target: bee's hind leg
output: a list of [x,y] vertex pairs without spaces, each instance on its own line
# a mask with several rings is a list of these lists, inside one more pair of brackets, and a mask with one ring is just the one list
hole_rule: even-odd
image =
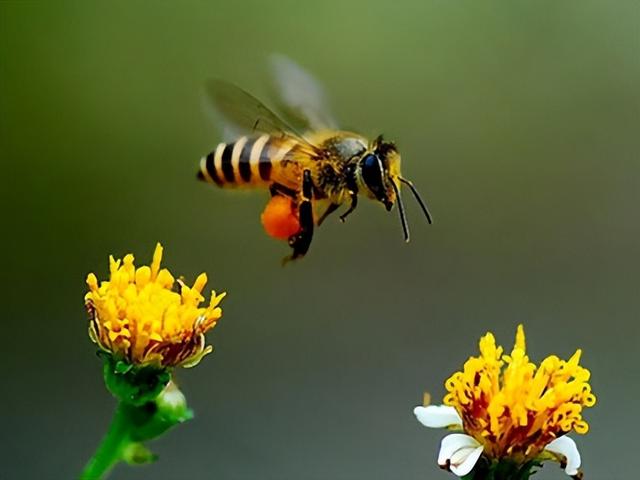
[[269,190],[272,197],[279,195],[287,197],[296,200],[297,196],[296,191],[278,183],[274,183],[270,185]]
[[311,171],[305,170],[303,174],[302,196],[298,206],[300,230],[289,238],[289,244],[293,250],[292,255],[285,258],[283,263],[302,257],[306,254],[310,246],[313,236],[314,224],[312,204],[313,185],[311,177]]

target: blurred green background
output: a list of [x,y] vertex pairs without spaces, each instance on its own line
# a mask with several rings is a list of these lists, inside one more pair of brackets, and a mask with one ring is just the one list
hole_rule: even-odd
[[[214,288],[228,290],[223,319],[209,337],[217,350],[196,369],[179,372],[179,381],[198,417],[152,445],[162,460],[145,469],[118,468],[112,478],[313,479],[452,479],[434,464],[442,432],[422,428],[411,414],[426,389],[441,398],[444,379],[477,350],[477,338],[489,329],[510,349],[517,322],[524,322],[531,355],[536,361],[553,352],[566,358],[581,346],[599,404],[585,414],[592,428],[586,437],[576,436],[588,479],[634,478],[638,427],[638,289],[640,169],[639,155],[640,5],[635,1],[544,1],[246,2],[0,2],[0,153],[2,157],[2,360],[3,370],[0,475],[3,479],[73,479],[96,446],[115,406],[102,384],[100,363],[87,336],[83,299],[86,273],[107,274],[107,255],[134,252],[140,262],[149,260],[156,241],[164,243],[167,266],[190,279],[206,270]],[[317,234],[309,256],[296,265],[279,267],[288,247],[265,236],[258,218],[268,194],[225,192],[195,181],[197,161],[220,141],[219,132],[202,112],[202,86],[206,77],[221,76],[264,96],[267,55],[282,52],[314,72],[331,93],[333,109],[345,125],[370,135],[382,132],[400,144],[405,174],[419,186],[435,217],[435,226],[427,226],[414,202],[408,202],[413,238],[404,246],[397,216],[368,201],[343,226],[333,217]],[[565,478],[558,466],[548,464],[536,479]]]

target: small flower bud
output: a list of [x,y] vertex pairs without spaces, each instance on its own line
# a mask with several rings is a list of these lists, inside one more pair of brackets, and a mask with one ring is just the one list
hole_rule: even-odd
[[157,414],[167,419],[173,423],[180,423],[190,419],[193,416],[191,411],[187,406],[187,402],[185,396],[173,381],[170,381],[157,398],[156,403],[158,410]]

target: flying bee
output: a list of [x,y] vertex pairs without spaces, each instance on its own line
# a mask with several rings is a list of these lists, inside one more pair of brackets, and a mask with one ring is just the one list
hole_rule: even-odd
[[[409,230],[400,191],[401,185],[408,187],[420,206],[429,224],[432,218],[425,203],[412,183],[401,175],[401,157],[394,143],[383,139],[382,135],[370,140],[359,134],[339,129],[327,112],[325,94],[319,83],[307,72],[285,57],[275,55],[272,59],[272,70],[283,108],[291,122],[285,121],[253,96],[237,86],[221,80],[211,80],[207,85],[207,94],[215,111],[222,116],[225,124],[234,135],[232,142],[220,144],[200,161],[199,179],[223,187],[268,188],[272,197],[281,196],[290,199],[297,219],[295,232],[288,236],[288,242],[293,251],[284,261],[300,258],[308,252],[315,228],[341,206],[347,204],[347,210],[339,216],[342,222],[357,208],[359,195],[378,201],[389,211],[397,204],[405,241],[409,242]],[[242,131],[249,133],[239,136]]]

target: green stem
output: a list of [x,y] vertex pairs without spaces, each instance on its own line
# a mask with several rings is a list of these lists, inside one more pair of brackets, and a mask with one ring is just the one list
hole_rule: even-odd
[[123,453],[125,449],[131,442],[130,435],[129,420],[125,405],[120,404],[117,408],[108,431],[94,455],[87,464],[80,477],[80,480],[98,480],[104,478],[108,473],[122,458]]
[[123,461],[133,466],[154,461],[157,457],[142,444],[145,442],[157,438],[176,425],[192,418],[193,414],[187,407],[185,397],[171,380],[171,372],[166,369],[159,369],[151,367],[130,365],[104,354],[104,379],[108,389],[119,401],[109,429],[94,455],[84,469],[78,480],[103,480],[118,462]]

